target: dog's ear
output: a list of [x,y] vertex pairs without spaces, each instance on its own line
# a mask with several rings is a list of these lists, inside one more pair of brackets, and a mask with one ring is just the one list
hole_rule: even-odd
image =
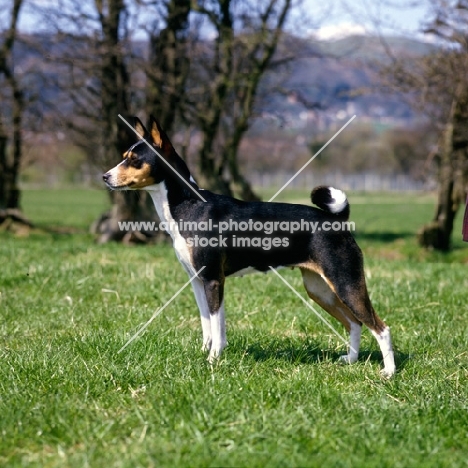
[[173,151],[173,147],[169,139],[162,128],[158,121],[151,115],[150,118],[150,133],[152,141],[155,147],[160,148],[164,153],[169,154]]
[[151,114],[150,119],[150,132],[153,143],[156,147],[161,148],[162,148],[164,142],[165,136],[163,131],[162,128],[157,120]]
[[136,132],[138,140],[146,139],[150,136],[143,124],[138,117],[133,117],[133,126]]

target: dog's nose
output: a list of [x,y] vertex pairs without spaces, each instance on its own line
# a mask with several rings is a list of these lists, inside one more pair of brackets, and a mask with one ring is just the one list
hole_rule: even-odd
[[110,177],[110,173],[108,172],[104,174],[103,173],[102,179],[103,177],[104,182],[108,182],[108,181]]

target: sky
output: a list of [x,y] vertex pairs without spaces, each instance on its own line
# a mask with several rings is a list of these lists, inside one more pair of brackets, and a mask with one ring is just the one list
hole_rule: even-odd
[[[410,36],[424,38],[420,31],[421,25],[427,18],[430,0],[409,1],[401,0],[329,0],[322,18],[318,19],[319,27],[311,29],[310,33],[321,39],[338,39],[351,34],[374,34],[378,33]],[[317,5],[317,0],[305,0],[305,6],[312,11]],[[417,6],[409,6],[415,2]]]
[[[311,35],[323,40],[338,39],[350,34],[380,33],[412,36],[424,39],[418,31],[422,22],[426,16],[428,5],[431,0],[299,0],[303,5],[301,10],[297,9],[293,10],[292,18],[300,18],[301,25],[298,29],[296,20],[292,21],[294,29],[305,35]],[[37,15],[30,13],[30,9],[26,8],[20,19],[20,30],[30,32],[40,28]],[[37,6],[50,6],[59,0],[28,0],[27,4],[34,2]],[[412,3],[417,3],[419,7],[407,7]]]

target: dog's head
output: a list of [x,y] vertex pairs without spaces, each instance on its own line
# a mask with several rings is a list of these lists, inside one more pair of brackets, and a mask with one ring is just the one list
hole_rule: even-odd
[[150,131],[147,130],[139,119],[135,117],[133,119],[133,125],[136,141],[123,155],[123,159],[118,165],[111,169],[103,175],[103,180],[110,189],[115,190],[144,189],[161,183],[165,178],[169,169],[168,166],[174,166],[174,162],[179,159],[170,141],[165,134],[158,122],[152,116],[150,122]]

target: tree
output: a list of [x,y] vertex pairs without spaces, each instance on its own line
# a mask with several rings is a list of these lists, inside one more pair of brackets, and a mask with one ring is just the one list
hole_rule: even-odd
[[437,167],[438,189],[438,198],[434,218],[418,232],[418,240],[421,246],[446,251],[450,249],[454,220],[460,204],[464,202],[468,188],[468,66],[468,0],[451,1],[437,0],[431,4],[432,18],[423,31],[435,35],[440,45],[438,50],[418,60],[394,60],[391,66],[386,68],[384,72],[393,87],[409,96],[413,105],[425,113],[436,126],[439,136],[439,143],[434,159]]
[[[52,126],[64,125],[73,142],[83,149],[93,163],[103,172],[115,165],[134,140],[132,135],[118,117],[120,113],[127,117],[131,114],[132,86],[130,70],[133,50],[128,31],[129,25],[129,13],[124,0],[89,0],[85,2],[71,0],[58,3],[43,11],[51,28],[56,29],[50,44],[46,42],[49,67],[55,71],[48,78],[49,85],[59,89],[62,99],[48,104],[55,118]],[[124,192],[109,192],[112,207],[93,224],[92,229],[99,237],[99,242],[116,241],[145,241],[156,233],[151,232],[139,233],[122,231],[119,227],[119,221],[135,221],[152,219],[155,215],[153,207],[148,204],[149,196],[128,191]]]
[[150,3],[156,8],[154,24],[147,27],[149,38],[149,45],[148,58],[142,64],[145,70],[147,82],[144,99],[144,106],[147,117],[153,114],[158,116],[158,120],[167,133],[171,133],[179,110],[185,103],[187,97],[186,90],[186,84],[190,69],[191,55],[189,17],[191,10],[190,0],[169,0],[165,2],[158,1]]
[[[125,126],[119,125],[118,114],[137,115],[143,118],[153,114],[161,121],[166,131],[173,132],[175,127],[198,133],[201,137],[201,144],[196,153],[200,175],[205,187],[226,193],[235,192],[245,198],[256,198],[239,168],[237,153],[241,140],[251,123],[258,87],[263,76],[270,65],[291,5],[291,0],[206,0],[136,0],[125,2],[121,0],[58,0],[43,14],[56,29],[54,51],[49,62],[56,67],[55,84],[67,98],[52,107],[57,117],[66,124],[68,133],[102,169],[108,169],[116,164],[132,139]],[[118,221],[129,220],[154,219],[155,214],[144,193],[121,192],[110,194],[113,207],[93,225],[101,241],[129,239],[118,227]],[[148,33],[148,42],[132,38],[130,32],[135,27]],[[130,239],[150,237],[155,233],[145,233],[144,237],[134,234]],[[213,31],[214,39],[208,37]]]
[[[102,145],[104,149],[103,160],[108,168],[112,167],[130,145],[132,139],[124,125],[117,119],[119,114],[128,115],[131,89],[130,79],[124,57],[125,51],[125,45],[121,35],[125,27],[124,22],[127,11],[123,0],[95,0],[95,4],[98,14],[101,30],[99,45],[100,53],[100,78],[102,127]],[[110,240],[135,240],[146,241],[145,237],[153,233],[126,233],[119,228],[119,222],[145,220],[154,218],[153,210],[149,209],[149,198],[130,191],[110,192],[112,207],[109,212],[103,214],[93,227],[93,231],[100,235],[99,242],[106,242]]]
[[198,154],[200,172],[204,185],[218,192],[230,194],[237,193],[242,199],[253,200],[258,199],[240,170],[237,156],[240,143],[252,120],[257,92],[262,78],[270,65],[282,34],[285,23],[292,4],[291,0],[243,1],[219,0],[195,2],[195,11],[207,18],[215,34],[215,39],[208,49],[200,51],[203,55],[202,66],[195,69],[192,79],[196,92],[190,112],[191,118],[201,133],[202,141]]
[[418,242],[423,246],[445,251],[450,249],[454,220],[460,204],[464,202],[468,189],[468,28],[468,0],[459,0],[455,2],[437,2],[434,7],[434,17],[426,31],[434,34],[450,46],[435,56],[428,71],[433,93],[437,96],[436,103],[443,95],[445,102],[440,107],[445,110],[444,126],[441,133],[437,162],[439,183],[437,207],[433,220],[421,229]]
[[10,12],[9,23],[4,31],[0,48],[0,77],[2,105],[0,107],[0,223],[8,217],[14,216],[17,220],[20,215],[16,212],[20,207],[20,193],[18,182],[22,152],[22,119],[24,108],[24,98],[22,88],[14,68],[13,56],[15,43],[17,38],[17,27],[20,11],[24,0],[14,0]]

